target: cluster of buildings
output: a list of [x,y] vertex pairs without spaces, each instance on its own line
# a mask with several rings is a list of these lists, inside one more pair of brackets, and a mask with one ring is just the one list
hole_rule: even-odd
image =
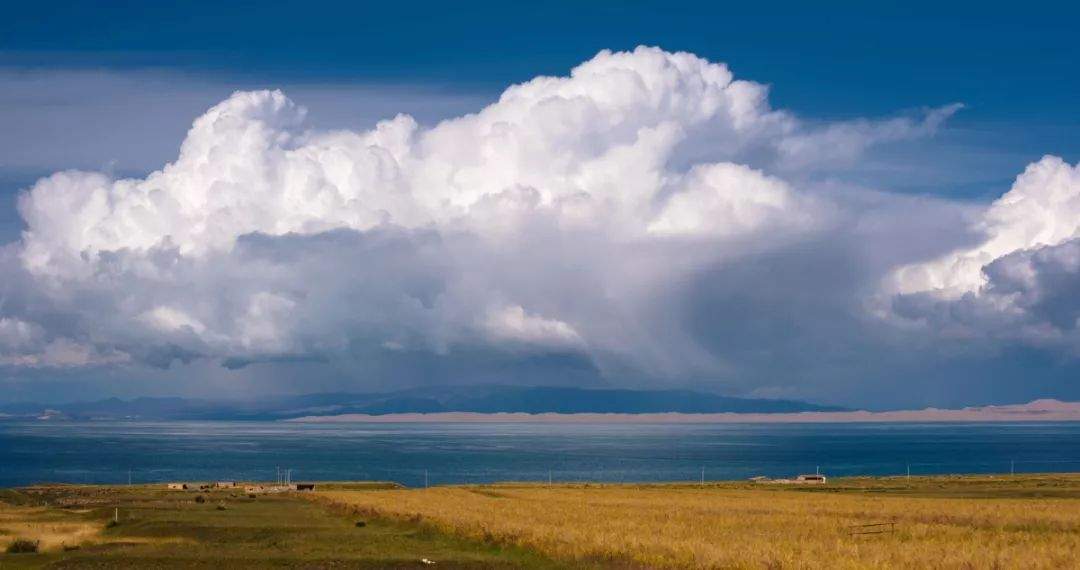
[[291,491],[312,491],[316,488],[314,483],[290,483],[278,485],[249,485],[244,487],[245,492],[250,494],[273,493]]
[[[272,485],[252,484],[243,486],[244,492],[251,494],[274,493],[292,491],[312,491],[316,488],[314,483],[290,483],[279,483]],[[196,489],[200,490],[223,489],[235,489],[241,487],[240,483],[233,481],[218,481],[218,482],[199,484],[193,484],[178,482],[171,482],[167,484],[167,488],[171,490],[183,490]]]

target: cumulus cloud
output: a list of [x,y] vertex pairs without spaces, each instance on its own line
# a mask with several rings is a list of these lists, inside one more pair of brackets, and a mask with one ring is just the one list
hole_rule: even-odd
[[984,210],[972,225],[982,238],[973,246],[956,249],[930,261],[906,265],[895,270],[886,282],[897,316],[907,320],[931,325],[934,329],[965,337],[1023,340],[1039,345],[1064,345],[1074,352],[1080,349],[1080,336],[1076,332],[1080,308],[1073,300],[1079,290],[1080,265],[1077,255],[1080,233],[1080,165],[1070,165],[1057,157],[1048,156],[1032,164],[1018,177],[1010,190]]
[[[767,106],[764,86],[735,80],[727,68],[688,54],[641,48],[631,53],[603,52],[562,78],[543,77],[509,88],[497,102],[478,112],[425,129],[403,114],[366,132],[303,130],[304,110],[278,91],[239,92],[195,120],[176,161],[142,179],[114,179],[99,173],[65,171],[39,181],[18,203],[27,226],[19,254],[23,268],[52,294],[52,303],[81,314],[98,309],[96,332],[136,353],[258,358],[346,347],[357,335],[404,346],[412,343],[443,352],[455,344],[524,343],[559,349],[585,346],[566,304],[577,301],[535,290],[505,272],[536,273],[519,260],[554,239],[575,239],[599,252],[657,234],[745,237],[755,232],[803,230],[813,225],[812,198],[796,196],[783,182],[736,163],[700,164],[684,174],[667,168],[676,147],[696,130],[750,135],[790,120]],[[295,247],[320,260],[329,291],[305,282],[304,261],[288,254]],[[483,262],[490,257],[514,258],[500,269]],[[600,297],[590,309],[621,313]],[[326,304],[340,303],[341,315],[323,314]],[[657,278],[643,273],[633,278],[646,283]],[[534,284],[551,279],[537,274]]]
[[[407,114],[389,118],[366,132],[306,128],[304,109],[279,91],[237,92],[195,120],[174,161],[143,178],[119,179],[103,173],[64,170],[36,182],[18,201],[27,230],[0,258],[8,276],[0,308],[0,350],[5,366],[90,365],[128,361],[156,366],[207,360],[235,366],[258,362],[350,360],[357,376],[395,374],[419,361],[469,359],[471,366],[424,367],[487,378],[476,370],[485,362],[509,376],[533,366],[564,366],[575,379],[599,373],[610,381],[723,379],[742,390],[793,392],[790,385],[762,380],[793,363],[821,377],[842,366],[854,345],[887,346],[894,321],[918,319],[919,303],[948,303],[967,294],[1018,299],[1040,284],[1066,282],[1068,253],[1019,259],[1034,247],[1062,245],[1076,233],[1077,170],[1050,157],[1033,166],[969,228],[969,207],[872,190],[842,191],[792,175],[855,160],[873,144],[931,135],[959,106],[928,110],[924,116],[812,125],[769,105],[766,86],[735,78],[727,67],[689,54],[642,47],[630,52],[602,52],[564,77],[540,77],[511,87],[480,111],[424,127]],[[1035,315],[1050,296],[1041,293],[1009,307]],[[947,228],[921,240],[922,227]]]
[[991,204],[977,224],[977,229],[986,236],[977,246],[950,252],[935,260],[899,268],[894,277],[894,288],[901,293],[932,291],[946,297],[957,297],[965,293],[976,292],[987,284],[987,276],[982,270],[993,261],[1014,252],[1046,246],[1054,246],[1077,236],[1080,231],[1080,165],[1071,166],[1058,157],[1047,156],[1026,168],[1008,192]]

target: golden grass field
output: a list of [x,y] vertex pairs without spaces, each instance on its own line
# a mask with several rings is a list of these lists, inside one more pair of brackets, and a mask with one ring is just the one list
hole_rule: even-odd
[[[317,493],[317,498],[365,513],[417,520],[462,537],[526,547],[563,561],[602,565],[687,568],[1080,568],[1080,476],[1059,475],[1042,477],[878,479],[849,480],[816,489],[744,484],[632,486],[628,485],[574,486],[506,485],[370,491],[330,490]],[[894,521],[893,533],[853,535],[855,525]]]
[[58,513],[54,510],[43,507],[19,507],[0,503],[0,553],[15,540],[24,539],[38,542],[40,550],[45,552],[60,550],[66,546],[74,546],[94,541],[105,526],[105,522],[99,521],[74,520],[65,513]]

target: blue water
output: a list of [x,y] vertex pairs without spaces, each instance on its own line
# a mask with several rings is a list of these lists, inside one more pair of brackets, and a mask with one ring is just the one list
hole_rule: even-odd
[[757,475],[780,477],[816,471],[835,476],[904,474],[909,466],[912,474],[1080,471],[1080,423],[970,424],[849,424],[783,425],[741,424],[697,425],[555,424],[301,424],[230,422],[151,422],[26,423],[0,422],[0,487],[39,482],[124,483],[130,474],[135,483],[180,480],[274,480],[277,467],[293,469],[293,480],[392,480],[411,486],[434,484],[533,480],[630,482],[637,481],[697,481],[703,473],[707,480],[741,479]]

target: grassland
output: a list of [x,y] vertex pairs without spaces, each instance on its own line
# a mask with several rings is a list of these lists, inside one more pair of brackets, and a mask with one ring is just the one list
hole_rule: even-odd
[[41,551],[55,551],[76,545],[91,544],[97,540],[106,523],[75,516],[44,507],[16,507],[0,503],[0,552],[13,542],[21,539],[33,542]]
[[[430,527],[407,521],[379,518],[363,518],[364,527],[357,527],[358,516],[299,498],[296,494],[262,495],[253,498],[239,492],[219,491],[199,493],[140,487],[41,486],[0,492],[0,568],[257,568],[280,567],[325,568],[428,568],[422,559],[434,561],[437,568],[542,568],[562,567],[541,556],[514,546],[497,546],[442,533]],[[18,537],[40,542],[39,554],[3,554],[4,548]],[[387,485],[340,485],[347,489],[378,489]],[[109,524],[118,512],[119,524]]]
[[[0,491],[0,549],[18,538],[39,541],[39,554],[0,554],[0,568],[268,568],[426,568],[425,558],[440,568],[1080,568],[1080,475],[1003,477],[859,478],[832,480],[828,486],[787,486],[738,483],[647,485],[557,485],[513,484],[405,489],[393,485],[366,483],[321,483],[317,493],[249,496],[238,491],[184,492],[146,486],[42,486]],[[885,522],[889,527],[861,528],[857,525]],[[878,535],[855,533],[891,529]]]
[[[317,499],[370,516],[387,516],[424,523],[440,531],[488,543],[526,547],[570,564],[696,568],[1080,568],[1080,476],[1050,475],[1021,477],[975,477],[841,480],[821,488],[739,484],[634,486],[626,485],[512,485],[445,487],[411,490],[332,490],[316,493]],[[892,533],[856,534],[868,530],[857,525],[892,522]]]

